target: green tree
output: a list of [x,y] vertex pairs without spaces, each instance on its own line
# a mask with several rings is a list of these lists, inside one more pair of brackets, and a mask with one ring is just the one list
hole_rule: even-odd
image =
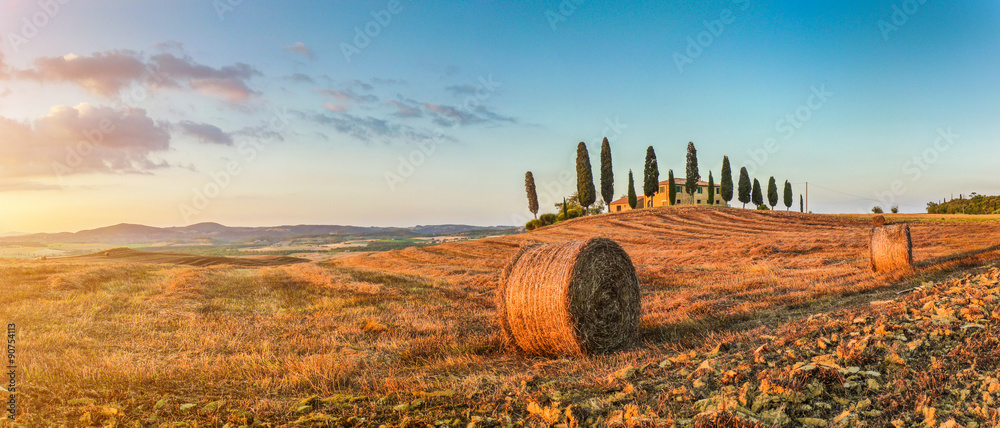
[[707,200],[709,205],[714,205],[715,196],[714,193],[715,192],[714,185],[714,181],[711,170],[709,173],[708,185],[708,189]]
[[610,212],[610,204],[614,197],[614,181],[612,165],[612,159],[610,145],[608,140],[605,136],[602,143],[601,154],[601,175],[600,179],[601,183],[601,195]]
[[758,207],[763,205],[763,199],[762,190],[759,181],[755,178],[753,181],[751,197],[751,200],[754,206]]
[[668,172],[668,182],[667,186],[668,194],[668,205],[675,205],[676,201],[677,192],[675,180],[674,175],[671,168]]
[[804,198],[802,194],[800,194],[800,213],[804,213]]
[[588,150],[584,142],[579,142],[577,150],[577,159],[576,166],[578,182],[577,185],[577,191],[580,205],[588,209],[596,200],[596,193]]
[[743,209],[747,203],[751,202],[751,184],[748,173],[745,167],[741,167],[738,185],[738,200],[743,204]]
[[564,196],[563,202],[561,206],[561,213],[565,219],[568,214],[568,206],[566,198]]
[[724,156],[722,168],[722,173],[720,189],[721,197],[727,204],[733,199],[733,182],[730,162],[728,156]]
[[655,151],[651,145],[647,149],[645,162],[644,175],[644,187],[643,187],[646,204],[646,206],[651,206],[652,196],[657,193],[659,185],[659,174]]
[[773,176],[769,178],[767,193],[767,199],[772,211],[774,208],[774,206],[778,204],[779,198],[778,191],[776,185],[776,181]]
[[786,211],[789,211],[793,203],[793,193],[791,184],[787,179],[784,184],[783,195],[783,202],[786,207]]
[[697,156],[697,152],[693,143],[690,141],[687,147],[686,166],[686,170],[685,193],[692,197],[698,188],[698,183],[701,178],[698,168]]
[[630,168],[628,176],[628,203],[631,209],[635,209],[637,205],[637,196],[635,190],[632,170]]
[[535,184],[532,172],[528,171],[525,176],[525,185],[527,194],[529,211],[533,213],[536,220],[539,208],[538,201]]

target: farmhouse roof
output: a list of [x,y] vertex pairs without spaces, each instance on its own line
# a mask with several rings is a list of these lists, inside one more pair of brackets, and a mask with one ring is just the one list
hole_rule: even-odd
[[[628,197],[623,197],[611,202],[612,206],[614,204],[627,204],[628,202]],[[644,195],[640,196],[637,196],[637,202],[639,201],[643,201],[645,197]]]

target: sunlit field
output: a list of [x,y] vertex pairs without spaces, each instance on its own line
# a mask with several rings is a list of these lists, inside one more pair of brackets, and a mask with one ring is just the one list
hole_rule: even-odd
[[[912,222],[916,272],[903,275],[873,275],[867,268],[867,219],[805,214],[688,207],[646,210],[577,219],[525,234],[362,255],[327,261],[263,267],[186,267],[130,261],[74,259],[5,260],[0,268],[0,283],[4,290],[0,319],[17,324],[18,423],[27,426],[156,426],[173,421],[200,426],[362,425],[481,426],[630,423],[634,425],[667,425],[687,421],[707,410],[694,405],[728,383],[714,383],[698,391],[686,361],[700,362],[712,353],[753,362],[753,350],[814,315],[908,296],[896,294],[928,281],[942,280],[998,258],[1000,222]],[[495,321],[493,297],[497,272],[522,243],[559,242],[602,235],[618,241],[632,257],[643,288],[642,344],[621,353],[577,359],[545,359],[520,355],[504,342]]]

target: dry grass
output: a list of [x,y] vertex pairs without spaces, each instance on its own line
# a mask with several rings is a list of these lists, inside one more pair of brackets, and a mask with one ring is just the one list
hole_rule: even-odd
[[585,241],[572,241],[567,243],[529,246],[520,251],[503,271],[497,293],[498,320],[507,336],[523,351],[530,354],[549,355],[582,355],[614,351],[633,344],[636,337],[641,312],[640,289],[637,275],[629,257],[619,245],[605,238],[595,238]]
[[[631,375],[627,370],[690,352],[706,353],[718,343],[758,343],[765,325],[775,325],[833,307],[883,299],[906,285],[867,270],[867,232],[871,220],[772,212],[686,208],[646,210],[578,219],[528,234],[353,257],[322,264],[311,263],[267,268],[221,267],[198,268],[142,264],[5,260],[0,266],[0,320],[18,325],[19,422],[27,426],[106,424],[113,419],[122,426],[196,420],[199,427],[267,421],[273,426],[313,418],[315,426],[357,423],[350,416],[365,417],[364,424],[403,424],[406,419],[466,425],[476,417],[505,423],[507,417],[540,425],[557,410],[564,420],[569,413],[583,424],[613,421],[670,421],[692,405],[621,381]],[[509,351],[497,326],[493,297],[499,270],[523,243],[566,243],[597,235],[619,241],[634,262],[643,288],[640,345],[618,353],[571,360],[534,359]],[[916,278],[928,278],[961,267],[997,258],[1000,222],[924,222],[912,224]],[[598,400],[571,411],[558,403],[586,401]]]

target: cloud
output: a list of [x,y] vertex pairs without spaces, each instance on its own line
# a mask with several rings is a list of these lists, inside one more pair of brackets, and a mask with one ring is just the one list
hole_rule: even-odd
[[4,52],[0,52],[0,80],[5,80],[10,78],[11,76],[9,68],[5,62]]
[[375,88],[370,84],[363,82],[359,80],[355,79],[348,83],[348,87],[355,88],[359,88],[364,91],[370,91]]
[[153,44],[155,48],[161,51],[170,51],[183,52],[184,48],[183,43],[178,41],[169,40],[162,42]]
[[399,117],[405,117],[410,118],[423,116],[423,112],[421,111],[419,107],[415,107],[399,101],[395,100],[387,100],[386,104],[396,108],[396,110],[393,114]]
[[477,87],[470,85],[456,85],[452,86],[449,86],[445,88],[447,91],[451,92],[453,96],[459,97],[471,95],[474,95],[477,89]]
[[375,103],[380,100],[377,96],[369,94],[358,94],[349,89],[345,90],[333,89],[317,89],[316,91],[321,94],[332,97],[340,101],[346,102],[367,103]]
[[348,110],[349,109],[345,106],[341,105],[335,105],[331,103],[327,102],[328,103],[324,103],[324,107],[329,110],[335,112],[344,112]]
[[79,56],[72,54],[60,57],[43,57],[36,59],[34,69],[21,70],[17,73],[17,77],[42,83],[55,82],[66,82],[73,83],[95,94],[110,97],[116,94],[123,88],[142,77],[146,66],[137,56],[136,52],[125,50],[115,50],[104,53],[96,53],[91,56]]
[[175,125],[177,129],[187,135],[195,138],[204,143],[218,144],[232,146],[233,142],[232,136],[214,125],[202,123],[197,123],[190,121],[182,121]]
[[310,59],[314,59],[315,55],[313,51],[308,48],[303,42],[296,42],[295,44],[288,46],[284,46],[283,49],[296,54],[304,56]]
[[296,83],[311,83],[309,84],[315,83],[315,80],[311,77],[305,74],[301,73],[294,73],[294,74],[287,76],[286,79]]
[[32,191],[40,191],[59,190],[63,188],[59,185],[42,183],[33,181],[27,181],[15,180],[13,181],[0,181],[0,192]]
[[191,88],[200,92],[220,96],[232,101],[242,101],[257,93],[249,88],[248,81],[255,76],[262,76],[261,72],[252,66],[242,63],[216,68],[196,63],[190,56],[179,57],[166,53],[156,55],[151,58],[151,64],[155,72],[151,79],[162,85],[170,86],[180,81],[187,81]]
[[481,104],[470,110],[466,108],[424,102],[419,105],[433,117],[433,122],[441,126],[447,126],[466,125],[490,123],[496,124],[501,122],[506,123],[517,123],[516,119],[512,117],[501,115],[490,110]]
[[201,93],[224,98],[230,101],[242,101],[258,93],[249,88],[248,81],[256,76],[262,76],[261,72],[252,66],[241,63],[216,68],[198,63],[188,56],[179,56],[169,53],[156,54],[146,61],[140,53],[128,50],[114,50],[85,56],[71,54],[61,57],[42,57],[35,60],[34,68],[16,71],[13,77],[43,83],[68,83],[75,84],[93,93],[111,98],[132,84],[148,85],[154,88],[168,88],[181,89],[186,87]]
[[296,111],[292,113],[302,119],[311,121],[325,126],[329,126],[341,133],[352,137],[363,142],[369,143],[377,141],[388,143],[395,139],[417,141],[433,139],[456,141],[452,138],[431,130],[392,122],[370,116],[362,117],[344,113],[332,114],[314,114]]
[[17,177],[81,174],[80,173],[144,174],[156,169],[170,166],[165,162],[156,160],[154,155],[169,149],[171,138],[166,125],[159,125],[150,118],[143,109],[101,107],[83,103],[74,107],[66,106],[54,106],[48,114],[33,121],[26,122],[0,117],[0,175]]

